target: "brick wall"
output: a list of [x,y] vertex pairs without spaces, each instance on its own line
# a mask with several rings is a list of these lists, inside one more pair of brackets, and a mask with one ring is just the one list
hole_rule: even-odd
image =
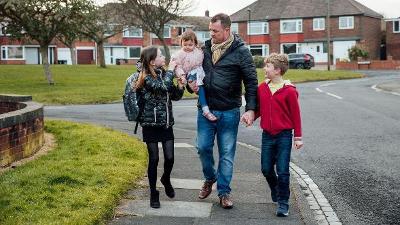
[[[13,162],[32,155],[40,149],[44,143],[43,106],[34,102],[26,101],[26,96],[18,97],[0,95],[0,105],[7,105],[11,107],[4,111],[8,111],[8,112],[0,114],[0,167],[4,167],[9,165]],[[17,103],[18,99],[25,101],[24,104]],[[16,109],[21,108],[15,112],[10,109]],[[26,106],[21,109],[22,105]]]
[[380,46],[382,37],[381,26],[381,20],[379,19],[368,17],[361,17],[361,21],[362,25],[361,27],[362,39],[360,42],[369,53],[369,58],[372,59],[376,59],[374,60],[380,59]]
[[348,62],[344,62],[336,61],[336,69],[341,70],[400,70],[400,60],[393,60],[392,57],[388,57],[388,60],[375,60],[367,61],[370,63]]
[[386,24],[386,50],[387,56],[391,56],[396,60],[400,60],[400,33],[393,33],[393,21],[387,21]]

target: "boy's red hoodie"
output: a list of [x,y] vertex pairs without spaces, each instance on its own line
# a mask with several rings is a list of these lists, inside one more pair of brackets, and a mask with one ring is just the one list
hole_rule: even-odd
[[268,84],[271,80],[267,80],[260,84],[258,88],[258,99],[257,97],[258,105],[258,110],[256,113],[256,118],[261,117],[260,125],[262,129],[272,135],[275,135],[279,133],[284,130],[290,129],[294,129],[294,137],[302,137],[301,128],[301,122],[300,109],[298,101],[298,93],[295,86],[289,82],[285,81],[284,87],[278,90],[272,95]]

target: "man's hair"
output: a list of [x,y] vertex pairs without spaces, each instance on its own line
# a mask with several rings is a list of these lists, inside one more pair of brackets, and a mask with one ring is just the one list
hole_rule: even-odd
[[267,63],[271,63],[274,67],[276,69],[280,69],[282,77],[286,72],[287,72],[289,64],[288,61],[288,56],[285,54],[281,54],[273,53],[271,54],[265,58],[264,62]]
[[184,32],[181,37],[181,45],[184,41],[188,41],[190,40],[194,42],[195,46],[199,45],[198,44],[198,41],[195,33],[191,30],[188,30]]
[[217,14],[211,18],[211,22],[214,23],[218,21],[221,21],[221,26],[222,24],[223,28],[230,28],[231,24],[231,20],[229,16],[229,15],[222,13],[218,13],[220,14]]

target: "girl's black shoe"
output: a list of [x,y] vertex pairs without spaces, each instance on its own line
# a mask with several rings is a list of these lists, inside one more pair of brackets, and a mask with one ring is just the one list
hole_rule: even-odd
[[150,197],[150,206],[153,208],[160,208],[159,193],[159,191],[155,190],[157,191],[152,191]]
[[175,197],[175,193],[174,188],[173,188],[169,178],[165,178],[163,175],[160,180],[161,182],[164,186],[166,195],[170,198],[174,198]]

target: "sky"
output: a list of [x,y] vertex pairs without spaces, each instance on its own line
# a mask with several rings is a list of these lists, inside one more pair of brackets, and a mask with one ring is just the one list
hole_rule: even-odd
[[[187,13],[187,15],[198,16],[204,16],[204,12],[209,9],[211,16],[221,12],[225,13],[229,15],[241,9],[256,1],[254,0],[194,0],[194,5],[193,10]],[[400,0],[356,0],[366,6],[381,14],[386,18],[395,18],[400,17]],[[105,3],[116,1],[114,0],[96,0],[94,1],[101,5]]]

